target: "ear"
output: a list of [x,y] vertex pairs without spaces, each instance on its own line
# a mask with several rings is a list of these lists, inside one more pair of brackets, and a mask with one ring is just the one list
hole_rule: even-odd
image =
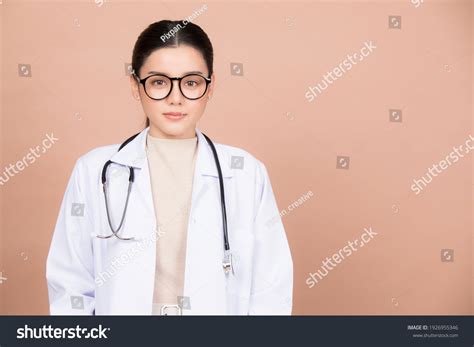
[[134,74],[130,74],[131,93],[133,98],[136,100],[140,100],[140,95],[139,84]]
[[214,72],[213,73],[211,76],[211,83],[209,84],[208,97],[208,98],[212,98],[212,97],[214,90],[216,82],[216,76]]

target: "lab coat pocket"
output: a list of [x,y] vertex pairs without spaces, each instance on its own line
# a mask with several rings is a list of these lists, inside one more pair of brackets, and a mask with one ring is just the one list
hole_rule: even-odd
[[[114,236],[107,239],[94,238],[93,242],[96,261],[96,283],[99,285],[106,283],[113,288],[128,281],[139,273],[143,273],[143,270],[150,270],[154,265],[151,260],[154,254],[156,241],[159,236],[151,231],[147,233],[142,231],[151,229],[151,222],[144,219],[133,223],[133,228],[129,228],[125,225],[124,229],[119,232],[120,237],[133,237],[133,240],[121,240]],[[110,227],[107,232],[111,234]]]

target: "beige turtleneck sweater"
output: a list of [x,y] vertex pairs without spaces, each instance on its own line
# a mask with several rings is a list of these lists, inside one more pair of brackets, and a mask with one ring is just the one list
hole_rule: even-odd
[[[150,172],[150,176],[154,206],[157,222],[157,229],[161,232],[156,244],[156,268],[152,315],[159,315],[162,304],[179,304],[177,296],[183,296],[187,233],[195,162],[197,151],[197,137],[182,139],[165,139],[154,137],[147,134],[146,150]],[[167,314],[174,314],[176,309],[168,309]]]

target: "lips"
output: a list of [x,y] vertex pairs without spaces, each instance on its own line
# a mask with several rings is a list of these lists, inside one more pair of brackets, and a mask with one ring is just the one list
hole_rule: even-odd
[[167,118],[171,120],[179,120],[185,117],[186,115],[186,114],[179,112],[167,112],[162,114]]

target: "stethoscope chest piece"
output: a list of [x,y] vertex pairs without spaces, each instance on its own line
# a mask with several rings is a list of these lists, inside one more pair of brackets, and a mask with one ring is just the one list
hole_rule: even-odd
[[223,262],[223,269],[225,274],[229,274],[230,273],[235,274],[232,259],[232,255],[229,251],[225,251],[225,254]]

